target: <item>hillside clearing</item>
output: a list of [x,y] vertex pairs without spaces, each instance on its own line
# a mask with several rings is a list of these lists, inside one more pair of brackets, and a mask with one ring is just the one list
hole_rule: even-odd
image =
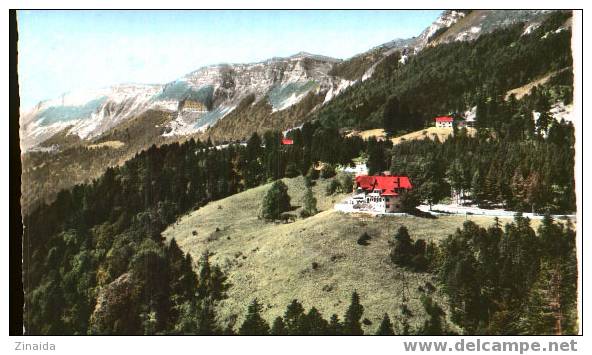
[[530,93],[535,86],[542,85],[546,83],[550,79],[560,73],[571,68],[563,68],[563,69],[552,72],[541,77],[520,87],[510,90],[506,94],[505,100],[508,100],[511,95],[514,94],[516,99],[520,99],[526,95],[530,94]]
[[[240,325],[249,302],[256,297],[264,306],[263,315],[270,323],[277,315],[282,315],[288,303],[295,298],[301,301],[305,308],[316,307],[328,318],[333,312],[342,317],[348,305],[351,292],[357,289],[365,309],[364,315],[374,323],[365,327],[365,332],[374,332],[384,312],[396,316],[404,295],[409,299],[408,304],[415,315],[416,325],[423,321],[419,287],[436,281],[428,274],[420,274],[404,270],[389,263],[389,242],[400,225],[407,226],[413,238],[438,240],[454,232],[467,218],[485,226],[492,224],[492,218],[472,216],[444,216],[433,220],[409,216],[383,217],[339,213],[332,209],[333,204],[345,198],[345,194],[325,196],[325,188],[330,180],[319,180],[313,190],[317,199],[320,214],[288,224],[267,223],[257,218],[262,197],[270,185],[260,186],[209,204],[200,209],[182,217],[162,234],[168,239],[175,238],[182,249],[191,254],[196,262],[206,249],[212,254],[211,261],[221,266],[228,276],[231,284],[227,298],[218,307],[218,318],[224,324],[235,321]],[[305,189],[303,177],[283,179],[289,189],[293,206],[301,206]],[[372,237],[368,246],[359,246],[356,241],[364,231]],[[440,295],[435,296],[444,305]]]
[[[429,138],[433,140],[437,137],[440,141],[444,141],[453,134],[452,128],[430,127],[423,129],[408,133],[401,136],[391,138],[391,140],[395,145],[405,141],[414,140],[419,140]],[[378,140],[386,140],[386,132],[382,129],[372,129],[363,131],[350,133],[348,136],[357,135],[366,140],[373,136]],[[466,127],[469,135],[473,135],[477,132],[473,127]]]
[[96,149],[105,147],[114,149],[118,149],[124,146],[125,145],[123,142],[116,140],[112,141],[108,141],[90,145],[87,146],[88,149]]

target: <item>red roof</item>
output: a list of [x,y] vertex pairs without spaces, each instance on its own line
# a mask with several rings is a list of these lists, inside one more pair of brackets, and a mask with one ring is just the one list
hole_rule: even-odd
[[439,116],[441,117],[436,117],[435,120],[437,122],[453,122],[453,118],[449,116]]
[[412,184],[407,176],[375,176],[361,175],[356,177],[356,184],[358,187],[368,191],[381,190],[381,195],[386,196],[396,196],[399,194],[394,190],[399,188],[404,189],[412,189]]
[[293,145],[293,141],[292,139],[282,138],[281,143],[283,145]]

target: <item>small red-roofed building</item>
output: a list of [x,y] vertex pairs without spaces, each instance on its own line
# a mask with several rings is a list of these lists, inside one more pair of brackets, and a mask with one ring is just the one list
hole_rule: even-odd
[[438,128],[452,128],[454,120],[453,117],[449,116],[441,116],[435,118],[435,126]]
[[286,138],[282,138],[281,143],[283,145],[293,145],[293,140],[291,139]]

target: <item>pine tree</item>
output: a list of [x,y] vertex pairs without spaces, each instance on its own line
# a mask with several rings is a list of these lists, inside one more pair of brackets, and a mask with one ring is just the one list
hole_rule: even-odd
[[329,325],[327,321],[323,318],[320,312],[314,307],[312,307],[304,319],[304,323],[305,333],[309,335],[324,335],[327,333]]
[[312,216],[318,213],[317,206],[317,201],[313,194],[311,187],[307,187],[305,192],[304,199],[304,205],[302,213],[301,213],[303,217],[307,217]]
[[397,97],[394,96],[389,98],[385,104],[383,114],[383,128],[388,134],[392,134],[396,129],[400,129],[403,127],[397,127],[396,123],[400,118],[400,103]]
[[304,309],[301,303],[294,299],[287,307],[284,316],[284,322],[288,331],[289,335],[304,335],[303,324],[305,315],[304,313]]
[[220,333],[215,319],[215,315],[213,301],[208,298],[200,301],[198,305],[197,314],[197,335],[215,335]]
[[351,193],[354,185],[352,175],[348,173],[340,173],[337,177],[340,187],[340,191],[343,193]]
[[536,121],[536,128],[537,132],[540,136],[544,136],[547,134],[548,128],[551,123],[553,119],[550,113],[549,114],[550,105],[548,100],[544,94],[541,94],[538,98],[537,102],[535,104],[535,109],[539,114],[538,118]]
[[380,325],[376,333],[376,335],[394,335],[393,325],[387,313],[384,313],[384,315]]
[[422,303],[427,314],[428,318],[424,323],[423,327],[419,330],[419,334],[424,335],[443,335],[447,333],[446,325],[445,320],[445,313],[441,307],[436,303],[432,300],[431,296],[424,296],[422,299]]
[[530,204],[532,213],[535,213],[536,207],[541,205],[545,195],[544,187],[539,173],[533,172],[527,178],[524,183],[526,190],[526,201]]
[[479,205],[481,204],[483,187],[482,184],[482,180],[480,175],[479,170],[475,170],[475,172],[471,180],[471,192],[472,200],[478,204]]
[[289,211],[291,207],[290,202],[290,197],[288,194],[288,187],[280,180],[276,180],[272,185],[265,195],[263,200],[261,214],[264,219],[269,220],[275,220],[279,219],[282,213],[286,211]]
[[367,147],[368,159],[367,163],[368,171],[369,175],[374,175],[382,172],[387,170],[385,150],[382,143],[377,141],[375,137],[371,137],[368,141]]
[[407,229],[405,226],[400,226],[394,238],[394,242],[393,246],[391,250],[390,257],[392,262],[400,266],[411,266],[411,261],[414,255],[412,241]]
[[361,327],[361,322],[360,322],[364,309],[364,307],[360,303],[358,292],[354,291],[351,297],[351,301],[350,305],[347,310],[344,318],[343,331],[344,335],[364,335],[363,331]]
[[247,142],[246,148],[244,153],[241,157],[239,165],[242,171],[245,187],[249,188],[257,186],[263,181],[263,167],[261,161],[262,161],[263,153],[262,142],[258,134],[255,132]]
[[271,328],[270,333],[270,335],[276,335],[280,336],[284,335],[288,335],[288,332],[282,318],[278,316],[274,321]]
[[219,266],[217,265],[212,266],[209,261],[209,252],[205,250],[199,263],[199,269],[197,293],[198,299],[204,299],[208,297],[215,301],[221,300],[226,297],[226,291],[228,287],[227,278],[221,270]]
[[172,239],[167,250],[167,256],[169,264],[169,281],[171,296],[178,305],[189,300],[195,295],[197,284],[197,276],[193,270],[191,256],[187,253],[184,257],[183,253],[174,239]]
[[262,309],[262,305],[258,303],[257,299],[254,299],[248,307],[247,315],[245,320],[241,326],[239,330],[239,335],[269,335],[269,326],[265,320],[261,317],[260,313]]
[[327,331],[327,335],[342,335],[342,332],[343,324],[341,323],[337,314],[333,314],[330,319]]

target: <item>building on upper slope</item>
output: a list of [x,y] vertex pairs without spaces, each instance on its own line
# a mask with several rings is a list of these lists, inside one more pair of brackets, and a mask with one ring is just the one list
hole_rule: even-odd
[[355,185],[353,195],[349,198],[347,203],[352,205],[353,210],[365,211],[381,213],[398,212],[402,211],[401,198],[401,194],[413,188],[409,178],[406,176],[376,175],[372,176],[366,175],[360,175],[355,178]]
[[441,116],[435,118],[435,126],[438,128],[452,128],[454,119],[450,116]]
[[281,141],[281,145],[293,145],[293,140],[291,139],[286,138],[282,138]]

